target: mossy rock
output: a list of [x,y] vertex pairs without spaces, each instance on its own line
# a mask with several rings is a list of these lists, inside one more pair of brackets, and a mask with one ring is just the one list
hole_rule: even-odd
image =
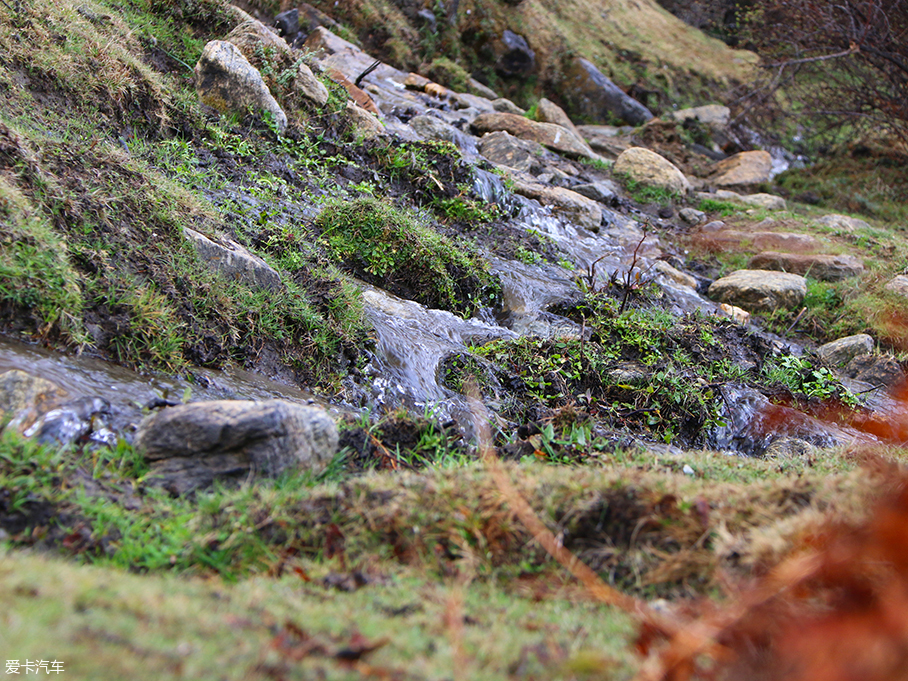
[[475,253],[457,246],[415,216],[404,212],[385,201],[367,196],[351,201],[334,201],[328,204],[315,221],[325,246],[355,275],[400,296],[415,300],[429,307],[469,314],[479,306],[497,307],[501,299],[501,283],[489,272],[488,264]]

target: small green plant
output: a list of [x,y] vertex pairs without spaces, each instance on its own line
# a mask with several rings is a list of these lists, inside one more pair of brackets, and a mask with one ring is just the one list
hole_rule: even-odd
[[636,203],[647,204],[653,203],[666,206],[680,201],[682,197],[679,193],[663,187],[650,185],[633,179],[628,175],[616,174],[616,178],[620,179],[623,183],[629,195]]
[[743,207],[731,202],[712,199],[702,199],[697,206],[699,210],[709,214],[718,214],[724,217],[728,217],[741,211]]
[[477,224],[493,222],[499,218],[499,208],[494,204],[485,204],[478,199],[469,197],[466,191],[462,190],[459,195],[449,198],[445,198],[438,196],[433,196],[430,205],[444,218],[460,223]]
[[761,372],[769,382],[783,385],[796,395],[802,395],[810,399],[824,400],[835,399],[853,407],[859,403],[857,396],[840,383],[832,372],[824,367],[817,367],[807,358],[788,355],[766,361]]
[[515,257],[520,261],[529,265],[536,265],[542,262],[542,257],[537,252],[527,249],[522,246],[518,246],[515,252]]
[[583,164],[591,167],[597,170],[604,171],[608,171],[613,167],[613,162],[600,158],[590,158],[584,157],[579,160]]

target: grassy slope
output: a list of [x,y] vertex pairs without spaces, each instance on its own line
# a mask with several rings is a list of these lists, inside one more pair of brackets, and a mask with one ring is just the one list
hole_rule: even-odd
[[[59,659],[73,678],[308,678],[353,679],[374,673],[415,679],[596,678],[628,678],[635,666],[629,643],[634,621],[616,610],[597,606],[533,543],[502,501],[496,484],[480,466],[404,474],[390,472],[319,485],[305,479],[264,482],[236,491],[215,491],[189,501],[142,495],[139,508],[124,512],[103,491],[131,485],[119,462],[96,462],[94,494],[89,498],[60,484],[70,466],[91,467],[93,457],[71,458],[27,448],[17,466],[9,438],[4,441],[0,481],[29,512],[41,498],[65,505],[75,531],[58,546],[98,566],[82,566],[19,549],[0,555],[0,643],[9,659]],[[885,471],[854,470],[850,457],[830,453],[821,459],[777,462],[693,454],[679,458],[643,453],[604,458],[600,465],[571,468],[539,464],[506,469],[535,509],[575,552],[607,578],[644,597],[715,590],[718,565],[734,573],[776,561],[831,508],[842,518],[860,518],[870,497],[886,490]],[[355,644],[357,631],[371,642],[387,637],[388,643],[353,669],[332,654]],[[346,581],[360,569],[370,583],[349,593],[327,586],[324,579]],[[115,518],[89,540],[79,515],[99,527],[97,518]],[[41,542],[55,530],[40,526],[15,543]],[[310,649],[293,627],[302,629],[321,646]],[[151,567],[151,574],[128,574],[124,565]],[[214,571],[218,552],[228,560]]]

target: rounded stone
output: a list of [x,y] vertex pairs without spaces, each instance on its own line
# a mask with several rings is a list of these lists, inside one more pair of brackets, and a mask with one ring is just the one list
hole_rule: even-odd
[[625,175],[636,182],[647,186],[662,188],[672,192],[687,194],[692,188],[691,184],[682,172],[668,160],[651,150],[640,147],[631,147],[620,154],[613,165],[613,172],[618,175]]
[[709,297],[716,301],[737,306],[749,311],[769,312],[779,308],[794,308],[802,303],[807,291],[805,278],[798,275],[781,272],[761,270],[739,270],[714,282],[710,287],[708,293]]

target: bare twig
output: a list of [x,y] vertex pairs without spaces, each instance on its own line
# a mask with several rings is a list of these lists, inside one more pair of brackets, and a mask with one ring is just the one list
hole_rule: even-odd
[[789,60],[784,61],[765,65],[763,66],[768,69],[778,67],[783,68],[800,64],[810,63],[824,61],[843,57],[855,54],[861,51],[860,46],[855,43],[851,43],[849,49],[837,53],[813,57]]
[[786,330],[784,335],[787,336],[792,330],[800,320],[807,310],[807,307],[803,307],[789,327]]
[[354,82],[356,87],[360,87],[363,79],[381,65],[381,60],[377,60],[363,71],[363,72],[358,75]]
[[631,290],[635,289],[633,272],[637,265],[639,252],[647,236],[647,226],[644,222],[643,233],[641,238],[634,250],[631,263],[625,275],[624,293],[618,314],[621,315],[625,310],[630,294]]

